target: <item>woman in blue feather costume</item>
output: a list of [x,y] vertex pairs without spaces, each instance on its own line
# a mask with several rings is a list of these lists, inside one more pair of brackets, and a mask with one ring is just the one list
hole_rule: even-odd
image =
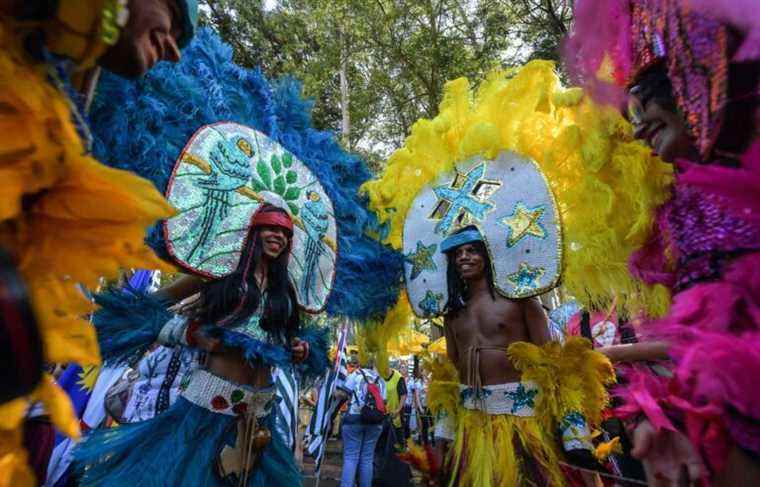
[[[288,261],[291,253],[293,225],[290,215],[283,209],[264,203],[251,218],[245,243],[234,271],[226,276],[203,283],[201,291],[173,308],[179,313],[164,321],[168,314],[157,304],[131,328],[119,330],[113,323],[125,324],[118,319],[119,309],[113,300],[96,319],[96,325],[103,322],[103,312],[110,326],[98,327],[104,347],[104,356],[111,362],[139,355],[139,351],[156,340],[163,345],[194,347],[203,350],[202,366],[190,372],[182,381],[179,399],[164,413],[150,420],[93,432],[75,449],[74,456],[83,485],[184,485],[213,486],[231,483],[251,486],[300,485],[301,478],[290,451],[279,436],[271,434],[273,394],[271,365],[304,362],[309,347],[295,336],[299,331],[299,314],[295,291],[288,277]],[[144,305],[147,299],[137,297],[137,302]],[[128,304],[121,311],[129,313]]]
[[[327,343],[325,331],[299,330],[297,308],[362,319],[381,317],[396,301],[403,258],[364,234],[375,222],[356,191],[371,176],[362,160],[343,151],[332,134],[311,128],[311,103],[300,96],[300,83],[288,78],[271,85],[259,70],[242,69],[232,62],[232,50],[211,31],[202,29],[176,66],[161,65],[141,80],[129,81],[104,73],[90,116],[94,125],[95,151],[106,164],[131,171],[152,180],[178,210],[178,215],[158,226],[148,239],[159,255],[179,265],[189,274],[155,295],[107,292],[95,297],[101,308],[94,317],[104,362],[134,362],[156,341],[206,350],[206,364],[187,376],[180,398],[166,413],[147,421],[91,433],[74,452],[85,485],[221,485],[227,482],[249,485],[300,485],[300,476],[280,436],[265,433],[271,426],[271,367],[292,368],[315,375],[325,370]],[[269,228],[286,228],[287,248],[280,254],[290,258],[290,271],[273,272],[271,262],[262,282],[252,277],[261,262],[266,262],[267,239],[260,234]],[[272,225],[254,225],[256,219],[270,213],[289,217]],[[165,306],[178,302],[176,317]]]

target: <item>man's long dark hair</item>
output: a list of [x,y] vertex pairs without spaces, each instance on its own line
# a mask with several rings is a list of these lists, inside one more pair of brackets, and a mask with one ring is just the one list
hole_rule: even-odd
[[[204,307],[203,321],[207,323],[218,323],[223,321],[225,325],[238,324],[247,321],[260,305],[262,300],[262,293],[254,277],[256,266],[264,258],[262,241],[260,234],[260,227],[250,227],[237,269],[229,275],[206,283],[202,291]],[[292,234],[287,233],[288,241],[286,247],[276,259],[269,259],[267,269],[267,298],[260,325],[266,331],[274,336],[278,336],[283,333],[288,342],[298,333],[299,323],[299,315],[295,291],[288,277],[288,262],[292,244]],[[257,211],[262,212],[277,212],[286,213],[283,209],[270,205],[265,205]]]
[[[466,283],[461,277],[456,267],[456,247],[447,252],[447,277],[448,299],[445,308],[445,315],[454,315],[464,308],[469,297]],[[484,261],[484,274],[488,284],[491,296],[495,299],[493,271],[489,254],[484,242],[480,241],[470,243],[482,257]],[[478,231],[476,227],[472,226],[467,226],[454,233],[455,234],[470,230]]]

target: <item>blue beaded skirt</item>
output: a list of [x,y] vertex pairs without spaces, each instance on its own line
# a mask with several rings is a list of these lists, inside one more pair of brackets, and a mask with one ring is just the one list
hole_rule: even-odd
[[[245,399],[251,389],[224,381],[228,385],[226,394],[218,391],[204,391],[207,404],[201,404],[196,396],[183,395],[163,414],[142,422],[127,424],[112,428],[93,430],[74,450],[74,463],[81,485],[114,486],[221,486],[234,484],[222,479],[217,470],[217,458],[225,445],[233,446],[236,442],[238,413],[245,413],[245,406],[253,405]],[[300,486],[302,481],[291,450],[286,447],[279,435],[273,433],[271,441],[263,451],[255,467],[250,473],[246,485],[251,487]],[[274,432],[274,415],[270,413],[262,422]],[[184,386],[191,390],[192,384]]]

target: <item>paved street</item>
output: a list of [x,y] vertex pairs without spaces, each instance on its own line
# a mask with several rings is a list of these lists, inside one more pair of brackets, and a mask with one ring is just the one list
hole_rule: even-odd
[[[342,455],[342,446],[340,440],[330,440],[327,444],[326,456],[323,462],[319,485],[321,487],[335,487],[339,486],[340,482]],[[304,467],[304,487],[312,487],[316,486],[316,478],[314,474],[314,464],[311,458],[306,457]]]

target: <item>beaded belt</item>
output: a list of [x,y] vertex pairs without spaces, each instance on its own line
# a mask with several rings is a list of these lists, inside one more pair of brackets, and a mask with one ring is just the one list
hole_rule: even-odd
[[228,381],[215,375],[204,369],[197,369],[184,378],[180,386],[180,395],[193,404],[213,412],[233,416],[239,416],[249,414],[253,415],[257,418],[263,418],[270,413],[274,397],[274,387],[255,389]]
[[534,409],[535,397],[539,391],[538,387],[534,382],[526,381],[494,385],[481,386],[480,390],[460,383],[460,397],[462,405],[467,409],[482,411],[491,415],[497,415],[506,414],[524,417],[530,417],[534,415]]

